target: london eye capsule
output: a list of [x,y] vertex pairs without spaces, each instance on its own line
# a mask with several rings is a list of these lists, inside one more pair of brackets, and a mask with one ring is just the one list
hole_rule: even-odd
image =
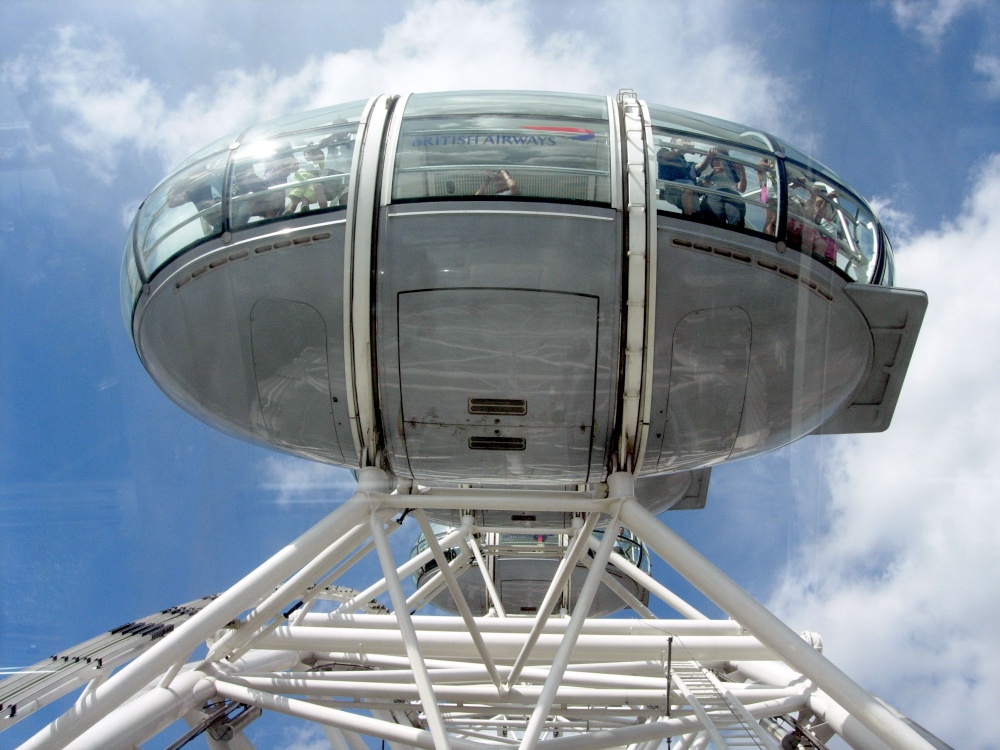
[[123,265],[123,310],[141,360],[159,386],[187,411],[228,433],[290,453],[350,468],[375,465],[422,486],[597,486],[614,470],[632,471],[665,505],[702,503],[710,466],[777,448],[811,433],[878,431],[888,427],[926,304],[924,293],[893,288],[893,252],[871,207],[829,169],[767,133],[688,112],[647,104],[626,90],[614,98],[551,93],[464,92],[384,96],[262,123],[214,143],[183,163],[146,198],[132,225]]

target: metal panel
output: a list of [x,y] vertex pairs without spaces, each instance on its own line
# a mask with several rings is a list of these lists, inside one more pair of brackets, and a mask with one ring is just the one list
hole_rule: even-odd
[[[194,415],[220,430],[255,442],[270,443],[299,455],[339,464],[356,465],[357,460],[347,426],[342,315],[344,220],[318,223],[315,216],[288,221],[279,229],[269,226],[227,247],[204,246],[162,269],[136,313],[137,348],[145,366],[168,395]],[[305,414],[320,403],[335,424],[321,427]],[[283,367],[289,378],[281,389],[275,379]],[[328,379],[325,388],[313,378],[323,371]],[[308,435],[323,436],[316,445],[308,445]],[[252,320],[252,312],[262,300],[270,301],[257,308],[258,320]],[[310,422],[292,426],[296,414]],[[306,330],[294,331],[292,323],[305,325]],[[275,442],[273,429],[285,437]],[[327,355],[325,364],[320,360],[320,348]],[[282,332],[282,317],[290,327]],[[285,305],[280,313],[273,304]]]
[[891,421],[927,305],[926,293],[920,291],[863,285],[851,285],[844,290],[865,315],[871,332],[874,350],[870,370],[858,390],[844,409],[817,429],[813,434],[832,434],[878,432],[887,429]]
[[[660,426],[663,437],[662,450],[672,455],[685,454],[680,466],[699,466],[718,462],[728,456],[737,437],[743,412],[749,366],[751,339],[750,318],[743,309],[735,307],[694,311],[684,316],[675,327],[672,344],[673,352],[667,399],[667,412]],[[661,468],[673,467],[673,461],[660,462]]]
[[[602,479],[610,439],[617,374],[621,272],[619,224],[612,211],[593,208],[550,206],[544,212],[514,200],[501,203],[467,202],[461,210],[447,203],[390,207],[383,217],[376,267],[376,336],[379,400],[389,459],[395,473],[438,483],[465,482],[569,484]],[[525,438],[525,451],[470,451],[467,438],[494,436],[496,418],[502,431],[515,424],[536,432],[501,435]],[[469,399],[526,400],[525,415],[470,414]],[[539,399],[571,406],[539,419]],[[490,431],[455,433],[449,425],[490,427]],[[451,389],[447,406],[432,396],[434,390]],[[441,446],[453,444],[461,449],[446,454]],[[542,455],[542,446],[550,446],[555,456]]]
[[[797,253],[780,253],[772,243],[707,226],[692,227],[689,222],[660,215],[658,222],[658,252],[656,332],[650,451],[658,451],[658,458],[648,454],[641,473],[697,468],[778,448],[812,431],[850,400],[870,366],[874,345],[864,317],[845,292],[846,282],[824,264]],[[742,414],[735,414],[742,399]]]
[[[594,386],[597,354],[598,300],[591,296],[509,289],[450,289],[402,293],[398,303],[398,350],[403,429],[410,469],[418,479],[462,469],[471,480],[479,477],[521,482],[540,478],[586,482],[594,414]],[[480,414],[470,410],[470,399],[526,401],[525,414]],[[499,450],[475,450],[472,439],[522,439],[521,445]]]
[[316,451],[343,458],[331,406],[338,400],[330,393],[330,378],[327,328],[319,311],[307,304],[283,299],[265,298],[254,304],[251,313],[251,337],[258,396],[262,415],[272,443],[280,447],[312,453]]

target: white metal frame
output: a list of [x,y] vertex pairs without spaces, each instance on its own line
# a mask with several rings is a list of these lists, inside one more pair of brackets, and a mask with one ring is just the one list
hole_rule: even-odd
[[[428,491],[421,494],[386,494],[391,479],[377,468],[361,469],[357,492],[322,521],[110,677],[99,667],[75,705],[21,746],[25,749],[134,747],[179,718],[213,733],[212,748],[252,748],[242,730],[257,712],[238,713],[242,706],[277,712],[321,726],[333,748],[363,749],[365,736],[384,739],[389,747],[470,750],[491,747],[654,750],[673,738],[673,747],[734,746],[778,747],[780,732],[771,717],[783,717],[784,731],[795,722],[818,746],[835,732],[857,748],[932,748],[903,720],[837,669],[805,638],[789,629],[635,501],[632,475],[620,471],[609,478],[607,498],[581,492]],[[499,606],[485,617],[473,617],[454,576],[472,564],[486,571],[475,537],[482,532],[471,516],[438,541],[422,511],[439,504],[453,508],[457,497],[469,511],[560,507],[574,519],[563,531],[570,540],[538,615],[509,617]],[[592,537],[594,526],[619,523],[642,532],[643,539],[656,554],[724,610],[732,619],[711,619],[613,553],[614,534]],[[587,608],[611,563],[680,615],[675,619],[656,619],[649,609],[632,618],[588,618]],[[433,558],[438,564],[437,581],[454,595],[460,616],[410,614],[412,607],[430,598],[419,591],[406,598],[403,581]],[[387,536],[400,527],[392,518],[410,509],[428,540],[428,547],[410,560],[396,561]],[[571,614],[549,614],[569,571],[583,560],[589,571]],[[383,577],[356,594],[336,584],[369,553],[377,557]],[[195,649],[208,642],[208,656],[188,662]],[[442,550],[459,545],[464,552],[450,562]],[[387,594],[393,613],[369,602]],[[318,600],[334,597],[338,603],[319,612]]]

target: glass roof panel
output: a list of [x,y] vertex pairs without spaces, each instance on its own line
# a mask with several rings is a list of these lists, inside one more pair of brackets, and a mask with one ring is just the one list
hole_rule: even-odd
[[368,100],[361,100],[343,104],[294,114],[257,124],[250,127],[240,138],[241,144],[275,136],[326,126],[333,126],[359,122]]
[[764,132],[742,125],[706,115],[654,104],[648,104],[652,126],[743,144],[757,149],[774,150],[767,145],[776,143],[777,139]]
[[407,101],[404,117],[468,114],[473,115],[496,114],[523,115],[541,115],[574,118],[608,119],[607,98],[600,96],[546,92],[516,91],[461,91],[418,94],[411,95]]
[[233,143],[238,139],[241,131],[234,131],[214,141],[183,160],[170,170],[169,174],[173,174],[196,162],[198,162],[211,155],[228,150]]

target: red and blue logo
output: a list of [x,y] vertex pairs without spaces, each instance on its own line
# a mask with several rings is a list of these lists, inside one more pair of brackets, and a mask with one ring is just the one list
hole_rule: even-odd
[[521,126],[522,129],[563,135],[573,140],[585,141],[595,138],[595,133],[589,129],[569,127],[531,125]]

